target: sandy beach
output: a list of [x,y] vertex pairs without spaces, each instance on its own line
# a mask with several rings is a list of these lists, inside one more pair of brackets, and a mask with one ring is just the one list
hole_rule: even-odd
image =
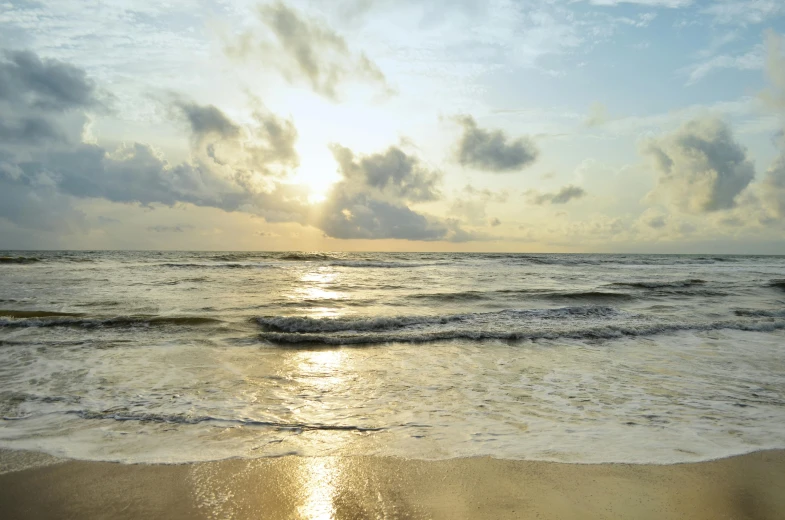
[[[66,461],[0,474],[0,516],[7,519],[188,518],[336,518],[490,518],[587,519],[623,518],[646,519],[780,519],[785,517],[785,451],[766,451],[709,462],[669,465],[598,464],[588,465],[475,458],[429,461],[371,457],[287,457],[176,465],[128,465],[102,462]],[[6,451],[1,454],[6,468],[48,463],[41,455]]]

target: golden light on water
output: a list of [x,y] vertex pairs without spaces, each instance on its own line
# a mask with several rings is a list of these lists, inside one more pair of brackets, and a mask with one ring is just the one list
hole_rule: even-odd
[[[326,520],[335,518],[335,500],[339,488],[340,468],[331,457],[305,457],[300,467],[302,487],[302,503],[297,509],[302,518],[313,520]],[[298,351],[295,362],[299,381],[315,395],[326,394],[333,390],[337,390],[345,384],[344,370],[345,352],[341,349]],[[320,442],[330,444],[331,448],[339,449],[345,438],[336,431],[319,431]],[[311,412],[317,417],[325,411],[316,401]],[[332,423],[329,412],[327,416],[320,417],[317,422]]]
[[[292,290],[288,293],[287,298],[293,301],[302,302],[324,301],[326,305],[331,300],[337,300],[349,298],[347,294],[343,292],[332,290],[331,287],[341,274],[329,268],[322,267],[316,269],[307,271],[302,274],[299,281],[298,287]],[[308,307],[308,314],[313,318],[336,317],[342,313],[337,309],[326,306],[324,307]]]

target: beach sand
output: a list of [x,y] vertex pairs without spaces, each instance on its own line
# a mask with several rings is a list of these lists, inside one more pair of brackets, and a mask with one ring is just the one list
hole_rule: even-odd
[[289,518],[350,519],[379,518],[481,518],[594,519],[617,518],[644,519],[785,519],[785,451],[766,451],[714,461],[673,465],[575,464],[473,458],[429,461],[376,457],[287,457],[173,465],[129,465],[103,462],[69,461],[56,462],[36,453],[0,451],[1,468],[34,467],[0,474],[0,519],[184,518],[281,519]]

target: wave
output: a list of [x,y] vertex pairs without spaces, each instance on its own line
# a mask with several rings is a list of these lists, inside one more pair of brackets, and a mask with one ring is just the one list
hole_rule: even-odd
[[375,261],[353,260],[343,260],[339,261],[334,261],[329,264],[330,266],[339,267],[371,268],[410,268],[427,266],[435,264],[419,263],[393,262],[387,261]]
[[569,266],[592,265],[627,265],[631,266],[640,265],[708,265],[716,263],[727,263],[740,262],[739,258],[730,256],[704,256],[652,255],[615,255],[545,254],[533,255],[519,254],[485,254],[482,258],[501,260],[506,263],[536,265],[564,265]]
[[311,423],[289,423],[274,421],[266,421],[250,419],[230,418],[184,414],[163,414],[144,412],[133,412],[125,410],[107,410],[101,411],[79,410],[73,410],[65,413],[76,415],[84,419],[109,419],[119,421],[134,421],[160,423],[186,424],[190,425],[208,422],[220,423],[221,425],[230,424],[249,426],[268,427],[280,430],[301,431],[312,430],[370,432],[381,431],[385,428],[350,425]]
[[51,327],[113,328],[163,326],[195,326],[222,323],[220,319],[197,316],[120,316],[108,318],[83,318],[63,316],[53,316],[49,315],[44,317],[17,317],[8,319],[0,318],[0,328]]
[[323,253],[306,253],[290,253],[281,255],[276,258],[277,260],[290,261],[304,261],[327,260],[338,260],[334,256]]
[[245,263],[229,262],[208,264],[206,263],[173,263],[165,263],[157,264],[158,266],[163,267],[179,269],[252,269],[275,268],[277,267],[275,265],[267,263]]
[[606,286],[617,287],[625,287],[641,289],[652,289],[675,288],[681,288],[692,287],[698,285],[702,285],[706,283],[706,281],[701,279],[688,279],[683,280],[648,282],[649,281],[631,282],[620,282],[608,284]]
[[572,317],[579,318],[611,316],[616,315],[620,312],[611,307],[588,306],[584,307],[567,307],[552,309],[506,310],[498,312],[427,316],[418,315],[412,316],[398,316],[367,318],[320,318],[281,316],[257,317],[256,321],[265,331],[291,333],[335,332],[352,331],[380,331],[430,325],[442,325],[459,322],[477,322],[492,323],[502,318],[527,319],[525,318],[546,320]]
[[769,282],[768,286],[771,287],[780,289],[785,290],[785,279],[774,279]]
[[37,263],[42,261],[42,259],[37,257],[21,257],[0,256],[0,264],[28,264]]
[[635,298],[631,295],[623,293],[599,291],[579,291],[575,292],[556,292],[544,295],[545,297],[553,299],[571,299],[580,300],[584,299],[591,300],[629,300]]
[[602,340],[626,337],[648,336],[683,331],[704,331],[725,329],[766,332],[785,329],[785,321],[764,321],[746,322],[729,320],[713,322],[676,324],[666,322],[645,324],[609,325],[567,329],[512,330],[502,331],[475,329],[462,329],[425,332],[410,331],[376,334],[339,334],[305,333],[299,334],[270,332],[261,334],[259,338],[274,343],[290,344],[357,345],[366,345],[399,342],[408,343],[422,343],[463,339],[472,341],[495,340],[517,341],[526,340],[559,339]]
[[77,317],[84,316],[84,313],[73,313],[49,311],[27,310],[0,310],[0,317],[13,318],[19,319],[20,318],[37,318],[60,317]]
[[747,309],[734,309],[734,314],[738,316],[752,317],[773,318],[785,318],[785,309],[772,311],[773,310]]
[[553,291],[542,289],[504,289],[493,291],[477,291],[473,290],[454,292],[428,293],[420,293],[407,296],[406,299],[421,300],[446,301],[474,301],[495,299],[501,297],[509,299],[516,297],[524,297],[528,299],[553,299],[558,300],[562,299],[573,300],[615,300],[620,301],[634,299],[634,296],[625,293],[602,291]]

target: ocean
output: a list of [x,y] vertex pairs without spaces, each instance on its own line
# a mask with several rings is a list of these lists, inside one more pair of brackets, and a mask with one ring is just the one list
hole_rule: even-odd
[[0,254],[0,448],[33,450],[75,459],[166,463],[288,455],[380,455],[420,459],[441,459],[472,456],[585,463],[668,463],[706,460],[785,445],[785,258],[773,256],[230,252],[5,252]]

